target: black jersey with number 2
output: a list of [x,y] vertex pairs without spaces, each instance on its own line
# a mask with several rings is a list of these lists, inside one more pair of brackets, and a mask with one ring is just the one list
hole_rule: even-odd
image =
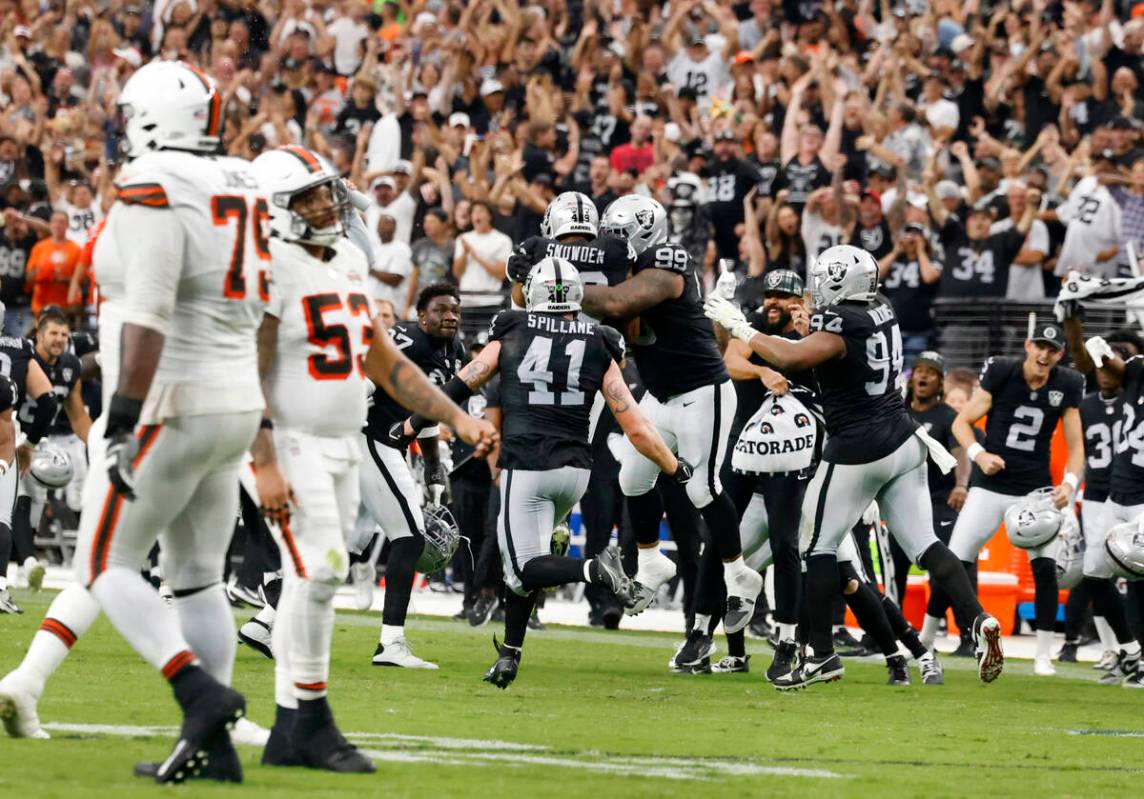
[[1084,497],[1085,502],[1103,502],[1108,498],[1111,478],[1113,458],[1121,430],[1121,397],[1104,398],[1098,391],[1084,397],[1079,407],[1084,437],[1085,454]]
[[1005,495],[1020,495],[1051,484],[1050,463],[1051,437],[1066,408],[1079,408],[1084,390],[1084,377],[1074,370],[1059,366],[1052,369],[1046,384],[1034,390],[1025,381],[1022,358],[990,358],[986,362],[980,378],[981,388],[993,396],[986,424],[985,450],[1003,458],[1006,467],[992,476],[976,472],[972,484]]
[[1109,498],[1118,504],[1130,506],[1144,503],[1144,357],[1137,356],[1126,363],[1120,407],[1122,416],[1120,434],[1116,438],[1116,444],[1111,473]]
[[684,279],[681,295],[663,301],[640,314],[638,336],[631,342],[640,374],[648,390],[656,399],[663,401],[707,385],[719,384],[729,379],[722,357],[717,345],[712,323],[703,312],[703,294],[696,265],[686,249],[676,244],[664,243],[644,251],[638,256],[635,272],[651,269],[659,269],[678,274]]
[[562,467],[591,468],[591,458],[588,435],[593,400],[611,364],[623,358],[623,345],[619,334],[614,329],[586,320],[568,320],[558,315],[506,310],[499,313],[492,322],[489,340],[501,343],[498,364],[502,418],[500,467],[523,470],[547,470]]

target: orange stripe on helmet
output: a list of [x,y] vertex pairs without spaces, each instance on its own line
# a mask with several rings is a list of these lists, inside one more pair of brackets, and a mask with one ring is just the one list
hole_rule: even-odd
[[205,130],[205,136],[218,136],[221,123],[221,98],[217,88],[203,71],[193,64],[184,62],[184,66],[199,79],[210,96],[207,124]]
[[312,153],[304,148],[296,145],[289,145],[281,148],[283,151],[287,152],[296,157],[305,164],[309,172],[313,174],[320,172],[322,169],[322,165]]

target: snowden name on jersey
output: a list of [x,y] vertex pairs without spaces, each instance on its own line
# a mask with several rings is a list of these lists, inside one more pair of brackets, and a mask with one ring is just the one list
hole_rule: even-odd
[[606,251],[599,247],[588,244],[578,245],[573,245],[556,242],[549,242],[545,251],[546,256],[561,258],[577,264],[579,268],[588,265],[604,265]]
[[551,333],[562,334],[585,335],[590,334],[596,323],[591,321],[569,320],[547,315],[538,315],[529,313],[527,319],[529,328]]

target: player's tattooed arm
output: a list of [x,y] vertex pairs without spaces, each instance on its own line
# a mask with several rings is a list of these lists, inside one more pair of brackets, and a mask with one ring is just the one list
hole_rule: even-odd
[[656,268],[647,268],[617,286],[585,285],[581,310],[595,317],[622,320],[632,318],[666,300],[679,297],[684,289],[684,276],[678,273]]
[[474,392],[480,389],[497,371],[501,346],[499,341],[491,341],[482,351],[479,355],[468,363],[457,373],[457,377],[461,380]]
[[679,465],[677,459],[633,397],[618,365],[613,361],[605,375],[601,391],[608,406],[624,433],[639,452],[652,461],[667,475],[674,474]]

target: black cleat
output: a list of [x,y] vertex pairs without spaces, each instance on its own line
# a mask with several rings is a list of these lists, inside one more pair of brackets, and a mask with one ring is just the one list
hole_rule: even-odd
[[519,648],[499,644],[494,634],[493,640],[495,648],[498,654],[498,658],[486,673],[483,680],[501,689],[506,689],[516,678],[522,653]]
[[617,630],[624,615],[622,607],[613,605],[604,608],[600,616],[603,628],[610,630]]
[[757,615],[751,621],[746,628],[747,636],[754,639],[765,640],[770,641],[777,633],[764,615]]
[[1077,663],[1077,659],[1078,643],[1065,642],[1057,656],[1057,660],[1060,662]]
[[[243,782],[243,772],[240,760],[228,733],[224,731],[213,738],[207,745],[205,763],[199,771],[190,776],[194,779],[239,783]],[[134,776],[152,779],[157,778],[161,762],[140,762],[134,766]]]
[[669,661],[669,670],[676,673],[709,673],[711,669],[710,664],[710,658],[714,653],[716,648],[712,638],[701,629],[693,628],[688,634],[686,640],[679,645],[674,655]]
[[892,656],[886,658],[886,665],[889,675],[887,684],[893,686],[906,686],[910,685],[910,678],[909,671],[906,660],[901,654]]
[[833,682],[841,679],[844,674],[844,667],[841,660],[837,654],[833,653],[825,657],[806,657],[789,673],[776,678],[773,683],[777,689],[783,691],[798,690],[819,682]]
[[527,624],[527,629],[541,631],[546,630],[546,625],[539,619],[538,610],[534,608],[532,613],[529,618]]
[[773,684],[780,676],[789,674],[794,670],[797,653],[796,644],[792,641],[778,642],[773,660],[766,672],[766,679]]
[[865,647],[859,640],[854,638],[847,628],[841,627],[833,633],[832,640],[833,646],[837,654],[842,657],[862,657],[871,654],[870,650]]
[[971,658],[976,657],[976,648],[972,636],[967,636],[963,635],[960,639],[959,645],[950,656],[957,657]]
[[336,725],[327,701],[323,698],[306,703],[310,709],[296,711],[293,728],[289,735],[289,746],[298,764],[311,769],[343,773],[374,773],[377,769],[372,761],[346,740]]
[[207,763],[210,745],[224,735],[229,743],[227,733],[245,713],[245,698],[232,689],[210,680],[213,690],[203,692],[185,708],[179,739],[171,753],[156,769],[154,777],[158,783],[180,783],[193,776],[197,776]]
[[301,766],[302,764],[290,741],[297,717],[297,709],[277,705],[275,722],[270,731],[269,737],[262,754],[261,759],[261,765],[285,767]]
[[488,621],[490,616],[497,604],[497,596],[481,594],[478,595],[468,613],[468,620],[471,626],[475,627],[484,625]]

